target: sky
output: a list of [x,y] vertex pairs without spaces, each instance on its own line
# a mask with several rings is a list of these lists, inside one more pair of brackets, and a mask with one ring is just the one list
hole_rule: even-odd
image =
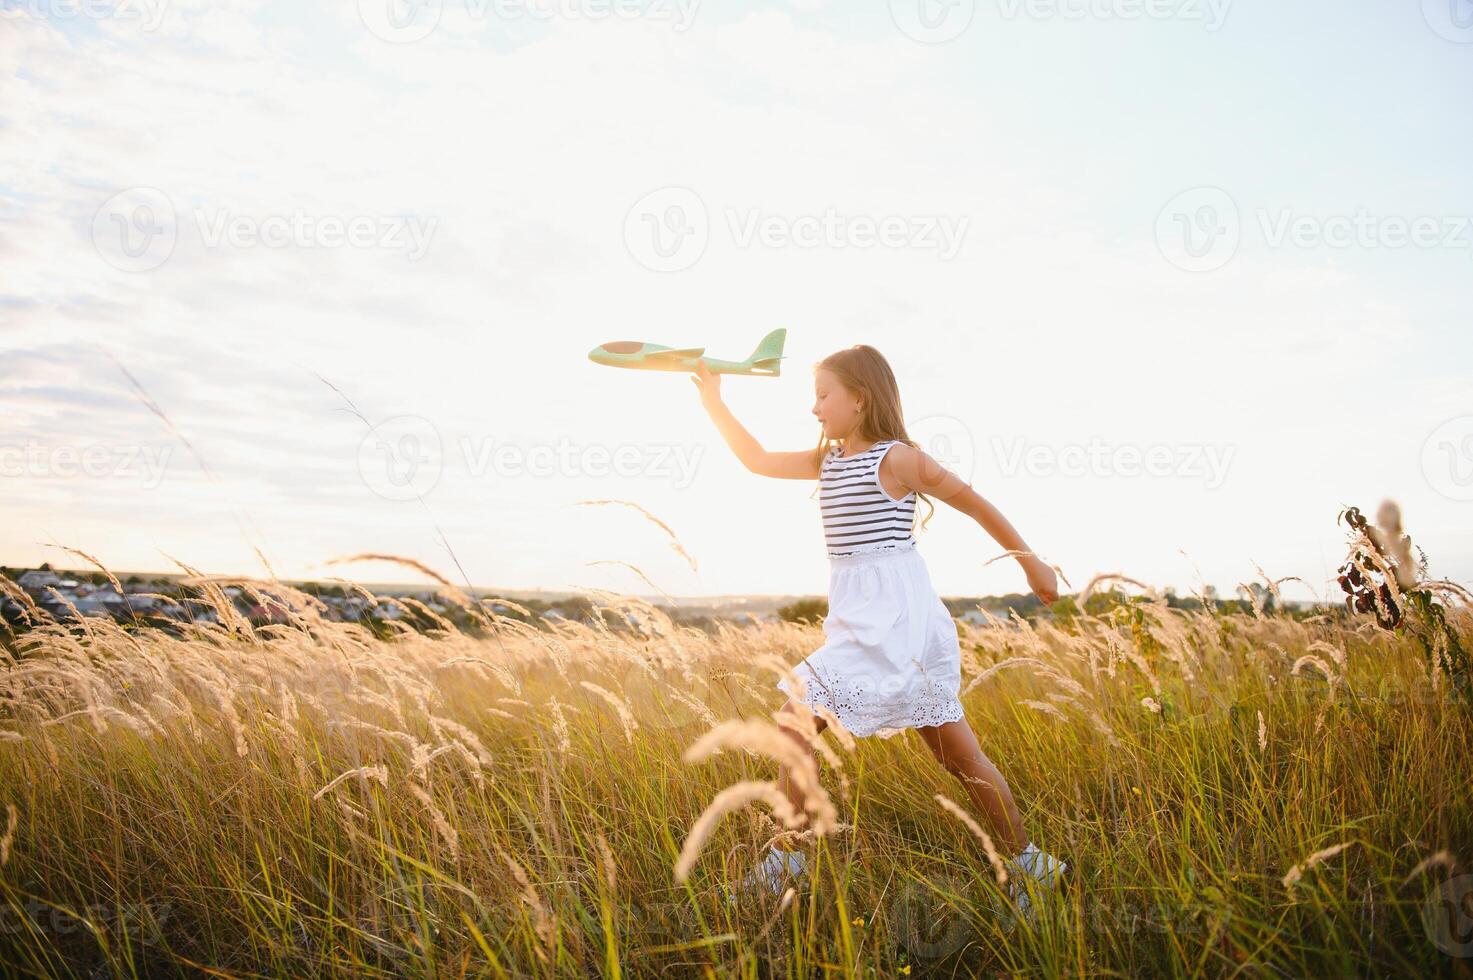
[[[1473,0],[1376,3],[1318,0],[810,0],[719,4],[688,0],[279,0],[0,0],[0,565],[73,564],[57,546],[80,548],[116,570],[174,570],[176,561],[214,572],[289,577],[407,578],[382,563],[328,564],[363,553],[404,555],[485,587],[717,594],[823,594],[828,573],[814,483],[755,477],[727,449],[686,377],[601,367],[586,354],[604,341],[635,339],[741,359],[773,328],[788,330],[781,377],[726,377],[726,403],[768,450],[814,447],[813,364],[838,348],[871,343],[896,371],[909,435],[996,505],[1075,588],[1104,571],[1183,591],[1293,575],[1287,596],[1323,596],[1346,547],[1337,512],[1395,497],[1435,576],[1473,581],[1473,180]],[[1024,591],[1023,576],[976,523],[940,502],[919,543],[943,596]]]

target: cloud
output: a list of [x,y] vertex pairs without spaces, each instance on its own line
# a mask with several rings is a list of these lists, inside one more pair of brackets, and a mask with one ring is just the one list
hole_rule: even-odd
[[[558,567],[581,576],[581,561],[645,547],[637,533],[566,516],[568,502],[590,496],[634,496],[704,541],[712,591],[818,589],[823,569],[815,516],[792,487],[757,485],[729,457],[678,377],[620,375],[587,364],[592,345],[621,337],[744,352],[773,326],[789,326],[789,369],[779,384],[733,379],[729,399],[772,449],[811,445],[807,365],[843,345],[873,342],[896,364],[909,411],[967,419],[980,446],[993,434],[1072,442],[1102,431],[1123,442],[1165,438],[1239,444],[1237,468],[1216,497],[1166,483],[1000,481],[982,472],[1014,521],[1075,562],[1173,576],[1174,535],[1192,533],[1210,577],[1230,566],[1246,543],[1199,516],[1290,495],[1254,541],[1277,547],[1322,508],[1330,539],[1334,506],[1319,489],[1291,490],[1305,450],[1281,441],[1282,426],[1322,416],[1380,375],[1372,352],[1416,342],[1437,310],[1467,310],[1467,292],[1423,293],[1389,265],[1368,276],[1320,256],[1246,249],[1222,271],[1195,277],[1163,261],[1151,225],[1179,178],[1256,172],[1235,157],[1204,168],[1145,100],[1097,123],[1139,132],[1137,156],[1068,157],[1047,118],[1027,113],[1090,81],[1086,71],[1000,90],[973,63],[979,54],[1012,57],[1010,35],[980,33],[946,47],[914,44],[878,13],[851,31],[832,3],[705,9],[683,33],[658,20],[476,21],[448,6],[445,27],[418,44],[389,45],[367,32],[354,4],[280,6],[196,1],[170,4],[155,31],[121,19],[69,27],[27,17],[6,22],[0,92],[0,339],[6,371],[0,402],[20,433],[49,444],[174,445],[177,451],[161,488],[31,478],[7,485],[35,516],[79,521],[139,563],[145,531],[184,557],[229,558],[241,513],[281,547],[284,568],[351,551],[439,546],[423,510],[377,497],[358,471],[363,428],[314,374],[336,382],[373,422],[408,413],[430,420],[447,438],[614,446],[636,438],[707,447],[695,487],[677,491],[658,479],[498,478],[451,460],[429,500],[435,519],[456,530],[479,577]],[[914,249],[742,245],[731,222],[749,213],[791,224],[832,211],[847,217],[934,216],[969,219],[955,260]],[[640,266],[623,238],[633,203],[667,185],[693,190],[710,217],[707,251],[690,270],[666,275]],[[297,220],[435,222],[422,258],[398,248],[332,246],[313,230],[279,245],[214,243],[211,229]],[[130,272],[107,237],[137,215],[105,211],[116,193],[141,186],[163,195],[153,224],[173,231],[173,249],[157,267]],[[708,526],[710,513],[754,513],[804,554],[771,585],[766,564]],[[1411,443],[1450,396],[1410,381],[1372,421]],[[1355,480],[1356,432],[1327,422],[1309,429],[1326,484]],[[212,469],[212,482],[134,394],[105,354],[125,363]],[[942,581],[1003,584],[998,566],[975,578],[976,535],[937,566]],[[1148,524],[1125,554],[1109,523]],[[531,538],[544,552],[512,556],[504,543]],[[655,553],[673,588],[693,584]],[[1279,472],[1271,486],[1238,477]]]

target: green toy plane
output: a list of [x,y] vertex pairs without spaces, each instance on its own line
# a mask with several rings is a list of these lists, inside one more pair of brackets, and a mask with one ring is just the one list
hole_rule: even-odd
[[630,341],[620,341],[603,344],[589,353],[590,360],[604,365],[643,370],[696,372],[698,360],[703,360],[712,374],[739,374],[779,377],[786,330],[781,327],[765,336],[750,357],[740,362],[703,358],[704,348],[674,349],[652,344]]

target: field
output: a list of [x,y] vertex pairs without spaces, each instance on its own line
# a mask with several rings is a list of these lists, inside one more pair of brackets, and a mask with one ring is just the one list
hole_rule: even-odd
[[[1473,717],[1411,633],[1382,630],[1368,617],[1172,609],[1151,595],[1101,582],[1091,612],[1064,623],[962,625],[964,704],[984,749],[1009,779],[1035,842],[1070,862],[1070,886],[1052,910],[1012,928],[984,843],[944,802],[967,803],[960,785],[934,763],[915,733],[854,743],[832,728],[823,735],[822,785],[834,819],[791,830],[815,849],[811,883],[783,896],[728,906],[723,891],[783,828],[763,801],[708,816],[710,835],[699,848],[688,840],[709,804],[730,786],[771,780],[777,677],[823,641],[819,627],[778,622],[710,634],[677,626],[640,600],[600,593],[620,631],[568,621],[539,629],[480,610],[491,635],[476,638],[448,629],[385,638],[316,616],[311,598],[270,583],[253,583],[294,609],[289,624],[255,628],[233,616],[217,581],[200,580],[201,595],[218,597],[222,623],[170,633],[94,621],[40,624],[0,655],[0,958],[14,975],[559,976],[1470,975],[1473,953]],[[1465,606],[1449,602],[1449,622],[1467,644],[1473,623]],[[685,756],[713,728],[704,758]],[[770,794],[761,784],[722,798]]]

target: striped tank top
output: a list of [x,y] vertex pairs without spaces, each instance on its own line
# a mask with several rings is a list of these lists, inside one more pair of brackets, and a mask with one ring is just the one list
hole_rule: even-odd
[[915,491],[898,500],[889,496],[880,484],[879,467],[886,452],[898,440],[882,440],[865,452],[849,457],[839,456],[840,447],[833,447],[821,465],[819,495],[828,557],[914,547],[917,542],[912,532],[915,509]]

